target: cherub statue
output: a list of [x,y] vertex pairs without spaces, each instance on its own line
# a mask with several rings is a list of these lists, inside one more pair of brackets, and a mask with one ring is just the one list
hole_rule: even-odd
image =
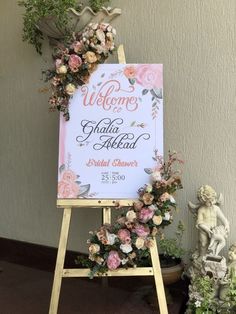
[[196,227],[199,229],[198,254],[201,257],[209,253],[217,256],[222,249],[225,245],[225,240],[229,232],[229,223],[218,205],[222,202],[222,194],[217,200],[217,195],[213,188],[208,185],[204,185],[199,189],[197,193],[197,197],[200,202],[196,205],[190,202],[188,205],[191,211],[195,210],[197,213],[197,218]]
[[230,246],[228,254],[229,263],[228,264],[228,269],[229,277],[232,279],[236,277],[236,243],[234,243],[234,244]]
[[234,243],[234,244],[230,246],[228,253],[228,257],[227,274],[223,280],[221,282],[219,289],[219,298],[224,301],[228,299],[229,288],[230,282],[231,281],[236,278],[236,243]]

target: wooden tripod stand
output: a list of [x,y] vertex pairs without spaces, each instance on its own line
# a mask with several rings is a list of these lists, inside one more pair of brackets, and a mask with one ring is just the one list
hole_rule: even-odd
[[[112,200],[93,200],[79,199],[77,200],[58,200],[57,203],[58,208],[64,208],[64,211],[62,223],[55,271],[50,305],[49,314],[56,314],[57,312],[61,288],[62,278],[71,277],[88,277],[90,269],[64,269],[64,263],[66,250],[69,231],[72,209],[72,208],[99,207],[103,207],[103,223],[111,223],[111,207],[115,207],[116,201]],[[154,276],[158,301],[161,314],[168,314],[167,306],[161,271],[159,257],[156,242],[154,239],[154,246],[150,248],[152,267],[141,267],[125,269],[118,269],[114,271],[108,271],[107,276]],[[120,206],[132,206],[134,200],[119,200]]]

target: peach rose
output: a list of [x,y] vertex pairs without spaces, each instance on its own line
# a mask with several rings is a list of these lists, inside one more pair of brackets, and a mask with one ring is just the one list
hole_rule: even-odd
[[124,75],[129,79],[135,78],[136,72],[136,71],[135,67],[131,65],[132,66],[126,66],[124,70]]
[[148,193],[144,193],[144,196],[143,194],[142,199],[145,205],[151,205],[154,198],[154,196],[152,194]]
[[62,176],[62,180],[67,181],[72,181],[74,182],[77,178],[76,174],[72,171],[71,170],[67,170],[63,172]]
[[144,247],[144,244],[145,242],[143,238],[138,237],[136,240],[135,245],[137,248],[138,249],[140,249]]
[[91,63],[95,63],[97,60],[96,54],[94,52],[90,51],[88,51],[84,56],[86,62]]
[[136,210],[140,210],[143,206],[144,205],[143,202],[139,201],[138,201],[133,204],[133,205],[135,209]]
[[61,180],[58,184],[58,198],[76,198],[78,196],[79,192],[79,185],[76,183],[72,181],[67,181]]
[[137,83],[143,86],[144,88],[148,89],[161,88],[163,87],[162,72],[162,65],[154,64],[145,64],[137,67],[136,72],[136,79]]

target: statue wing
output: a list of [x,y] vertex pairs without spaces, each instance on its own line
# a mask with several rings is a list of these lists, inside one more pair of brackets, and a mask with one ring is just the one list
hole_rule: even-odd
[[196,217],[197,217],[197,212],[200,206],[199,204],[195,204],[197,205],[193,204],[190,200],[188,203],[188,207],[192,214]]

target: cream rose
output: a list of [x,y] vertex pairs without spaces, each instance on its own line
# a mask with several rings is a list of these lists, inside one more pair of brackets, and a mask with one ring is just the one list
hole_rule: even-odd
[[138,249],[140,249],[144,247],[144,244],[145,242],[143,238],[138,237],[136,240],[135,245],[137,248]]
[[61,65],[61,66],[57,68],[56,72],[59,74],[63,74],[67,73],[67,67],[65,65]]
[[70,83],[68,84],[67,84],[65,89],[67,94],[69,95],[73,95],[76,89],[75,85]]
[[95,63],[97,60],[96,54],[94,52],[90,51],[88,51],[84,56],[85,60],[89,63]]
[[126,213],[126,217],[128,221],[133,222],[137,217],[137,215],[134,210],[130,210]]
[[154,215],[152,218],[154,224],[156,225],[160,225],[162,223],[162,219],[163,220],[161,215]]
[[97,244],[92,244],[89,246],[89,250],[90,254],[94,255],[95,254],[99,252],[100,250],[100,246]]

